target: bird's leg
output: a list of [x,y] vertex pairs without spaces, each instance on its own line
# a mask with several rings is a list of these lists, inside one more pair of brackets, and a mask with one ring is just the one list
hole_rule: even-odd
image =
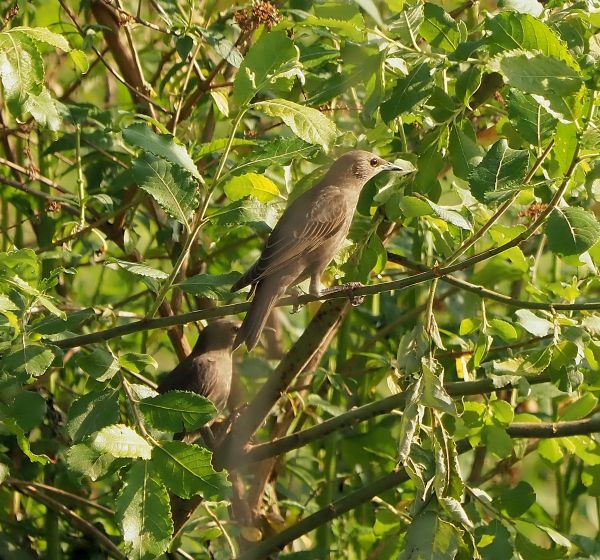
[[[287,288],[286,293],[293,297],[299,298],[302,294],[303,296],[303,291],[297,286],[292,286]],[[294,303],[291,313],[294,314],[298,312],[302,306],[298,303]]]
[[353,306],[357,306],[361,304],[364,300],[364,296],[358,295],[354,295],[352,291],[365,286],[360,282],[350,282],[329,288],[323,288],[318,295],[321,297],[325,295],[341,293],[348,295],[350,302]]

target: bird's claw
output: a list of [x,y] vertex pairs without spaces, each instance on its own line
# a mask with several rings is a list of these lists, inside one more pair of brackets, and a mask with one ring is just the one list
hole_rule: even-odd
[[349,292],[349,300],[352,306],[357,306],[361,305],[364,301],[365,297],[364,295],[354,295],[352,292],[357,289],[364,287],[364,285],[360,282],[350,282],[344,285],[344,289]]

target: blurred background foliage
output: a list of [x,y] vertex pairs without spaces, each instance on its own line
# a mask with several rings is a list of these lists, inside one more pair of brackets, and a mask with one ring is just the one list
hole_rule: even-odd
[[[263,558],[430,559],[461,558],[508,559],[595,558],[600,552],[600,446],[597,441],[600,358],[599,280],[600,250],[597,94],[600,84],[600,3],[523,0],[445,2],[346,0],[233,3],[226,0],[19,0],[0,2],[0,483],[0,557],[5,558]],[[191,350],[203,319],[241,313],[246,307],[228,289],[253,262],[286,203],[315,183],[335,156],[356,147],[411,161],[419,171],[408,177],[379,176],[364,189],[347,245],[328,269],[326,282],[361,281],[365,303],[353,308],[343,299],[307,303],[294,314],[285,306],[275,311],[261,345],[251,354],[236,350],[229,420],[217,419],[214,455],[202,445],[172,441],[173,432],[196,429],[215,415],[207,399],[186,392],[156,397],[156,382]],[[181,502],[195,506],[187,521],[178,514]]]

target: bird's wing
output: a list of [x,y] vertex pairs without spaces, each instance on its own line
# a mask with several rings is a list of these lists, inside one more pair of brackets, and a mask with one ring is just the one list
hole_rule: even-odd
[[343,192],[337,188],[329,188],[325,187],[315,193],[308,191],[300,197],[288,208],[271,234],[262,253],[260,258],[254,267],[252,283],[256,282],[278,270],[299,257],[316,249],[326,240],[338,233],[343,226],[347,218],[347,202]]

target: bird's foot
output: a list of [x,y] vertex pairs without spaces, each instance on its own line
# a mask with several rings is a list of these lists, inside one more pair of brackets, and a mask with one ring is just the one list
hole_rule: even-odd
[[332,294],[346,294],[350,301],[351,305],[357,306],[363,303],[365,296],[363,295],[354,295],[354,290],[364,287],[364,285],[360,282],[351,282],[344,284],[325,289],[320,292],[320,296]]
[[[286,293],[293,297],[294,297],[298,298],[304,294],[304,293],[299,287],[295,286],[287,288]],[[294,303],[292,308],[291,313],[294,314],[299,312],[302,306],[302,304],[298,303]]]

